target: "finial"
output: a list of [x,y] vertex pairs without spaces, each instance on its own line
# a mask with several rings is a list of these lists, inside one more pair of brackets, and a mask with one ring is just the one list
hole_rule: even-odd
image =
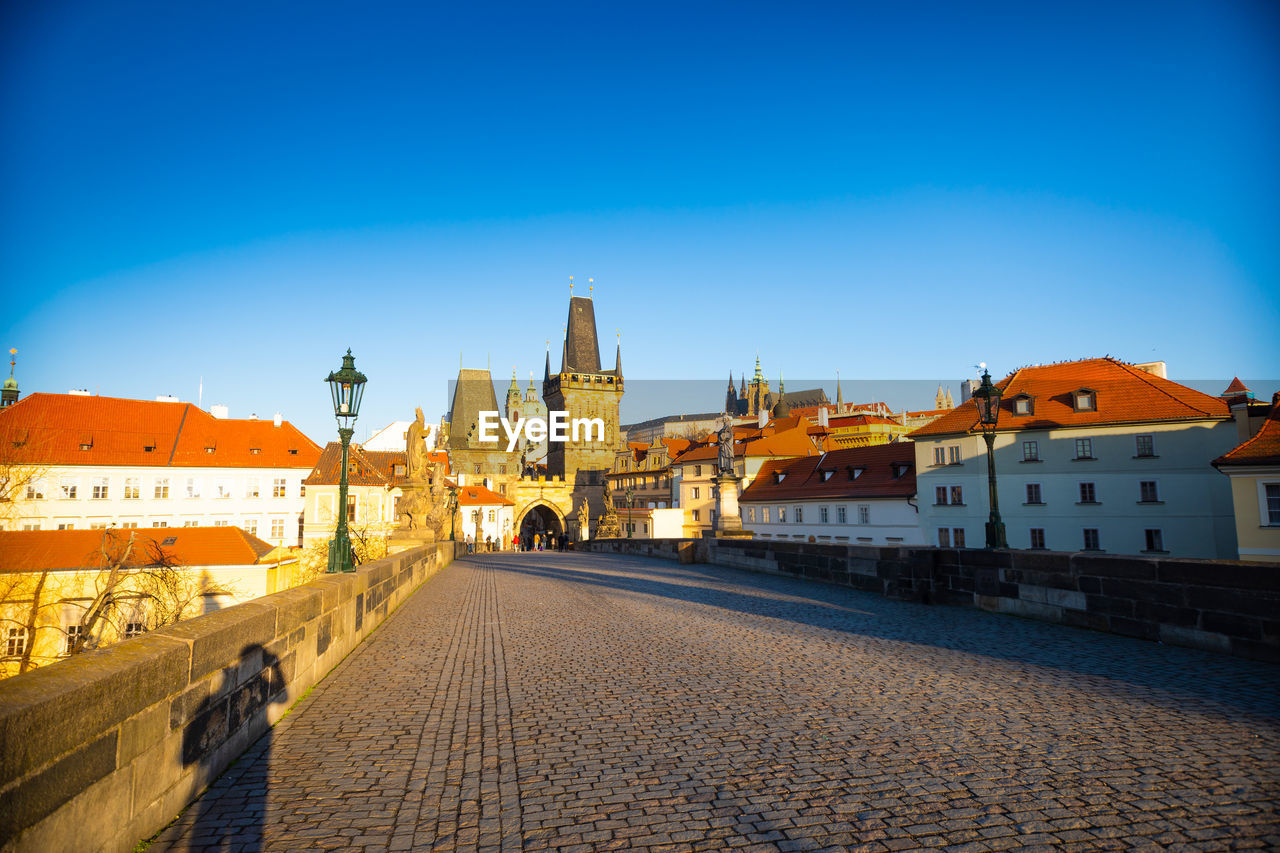
[[569,278],[569,284],[570,294],[572,298],[574,284],[574,276],[570,275]]
[[619,328],[617,330],[616,328],[617,335],[617,339],[620,346],[620,328]]
[[593,285],[594,279],[590,278],[588,279],[589,283],[589,295],[593,293]]
[[14,367],[16,363],[16,348],[12,348],[9,350],[11,357],[11,362],[10,360],[11,370],[11,378],[13,375]]

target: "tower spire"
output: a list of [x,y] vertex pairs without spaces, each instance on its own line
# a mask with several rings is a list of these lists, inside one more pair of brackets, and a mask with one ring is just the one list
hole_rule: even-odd
[[[548,338],[546,345],[546,365],[544,377],[544,381],[548,381],[550,378],[550,342]],[[532,381],[532,375],[531,377],[531,383]]]
[[837,370],[837,396],[836,401],[837,413],[843,411],[844,404],[841,385],[840,381],[839,370]]
[[615,367],[615,374],[621,377],[621,369],[620,328],[617,331],[617,347]]
[[17,402],[19,395],[19,387],[16,379],[14,375],[14,370],[16,363],[16,348],[11,348],[9,352],[11,357],[10,364],[10,376],[3,382],[3,386],[0,390],[0,408],[5,408]]

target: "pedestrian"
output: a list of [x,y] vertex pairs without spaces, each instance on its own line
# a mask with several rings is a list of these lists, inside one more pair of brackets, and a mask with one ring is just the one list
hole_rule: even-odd
[[491,534],[487,534],[485,540],[485,548],[486,552],[491,552],[493,549],[493,540]]
[[534,550],[541,551],[542,549],[541,535],[535,532],[534,537]]
[[513,536],[512,540],[512,544],[515,550],[521,550],[519,533],[518,533]]

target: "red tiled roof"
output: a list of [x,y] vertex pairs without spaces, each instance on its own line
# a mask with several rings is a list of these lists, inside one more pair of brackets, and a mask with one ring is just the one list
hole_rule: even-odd
[[514,506],[514,502],[502,495],[483,486],[463,486],[458,493],[458,501],[460,505],[499,505]]
[[[353,444],[349,449],[349,463],[348,484],[363,486],[392,486],[402,484],[407,479],[404,474],[397,476],[393,467],[398,464],[403,472],[407,463],[407,454],[403,451],[369,451]],[[325,447],[312,471],[304,481],[304,485],[335,485],[340,482],[341,466],[341,442],[330,442]]]
[[320,455],[320,448],[286,420],[277,428],[272,420],[219,419],[191,404],[91,396],[33,393],[0,412],[0,441],[17,446],[15,462],[46,465],[313,468]]
[[[1184,420],[1225,419],[1231,415],[1225,402],[1111,358],[1099,358],[1058,364],[1021,368],[996,384],[1003,390],[996,430],[1044,429],[1063,427]],[[978,415],[975,401],[970,399],[938,419],[911,432],[910,438],[977,432]],[[1072,393],[1083,389],[1096,391],[1096,411],[1074,411]],[[1033,414],[1014,417],[1012,399],[1023,394],[1033,397]]]
[[131,534],[135,542],[128,561],[129,566],[154,565],[157,554],[162,554],[178,566],[213,566],[252,565],[263,561],[264,556],[275,550],[270,544],[235,527],[196,527],[94,530],[0,531],[0,572],[106,568],[102,550],[105,544],[112,556],[122,554]]
[[[814,455],[820,452],[820,448],[808,434],[809,428],[807,422],[800,426],[801,418],[779,420],[786,428],[778,430],[775,423],[763,429],[752,427],[735,427],[734,457],[790,457]],[[697,462],[717,459],[718,447],[714,433],[690,444],[689,448],[673,459],[673,463]]]
[[1227,396],[1239,393],[1247,393],[1249,390],[1238,377],[1233,377],[1232,381],[1224,391],[1221,396]]
[[1214,460],[1212,464],[1217,467],[1280,465],[1280,392],[1273,397],[1273,405],[1266,419],[1258,431],[1250,438],[1219,458]]
[[[763,502],[810,498],[845,498],[910,497],[916,493],[913,446],[909,441],[881,445],[842,449],[811,457],[766,461],[751,485],[741,495],[740,502]],[[851,479],[850,472],[860,470],[860,474]],[[779,483],[777,474],[784,475]]]

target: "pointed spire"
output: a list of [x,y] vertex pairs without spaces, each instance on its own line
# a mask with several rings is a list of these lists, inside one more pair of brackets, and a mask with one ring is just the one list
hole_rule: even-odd
[[548,381],[550,378],[550,341],[547,339],[546,346],[546,365],[544,377],[544,381]]
[[755,365],[754,380],[759,381],[763,379],[760,363],[758,351],[757,350]]
[[735,387],[732,378],[732,372],[730,369],[728,379],[728,390],[729,394],[733,394],[735,391]]
[[617,376],[621,376],[621,361],[620,338],[620,328],[617,331],[617,348],[615,368],[615,373]]
[[14,370],[16,363],[16,348],[11,348],[9,352],[11,356],[10,365],[10,376],[3,383],[2,391],[0,389],[0,408],[5,408],[16,403],[19,398],[19,386],[14,374]]
[[519,389],[517,377],[517,372],[516,367],[513,366],[513,373],[510,387],[509,391],[519,394]]
[[837,413],[843,412],[844,403],[842,394],[842,390],[839,373],[837,369],[837,396],[836,401]]

